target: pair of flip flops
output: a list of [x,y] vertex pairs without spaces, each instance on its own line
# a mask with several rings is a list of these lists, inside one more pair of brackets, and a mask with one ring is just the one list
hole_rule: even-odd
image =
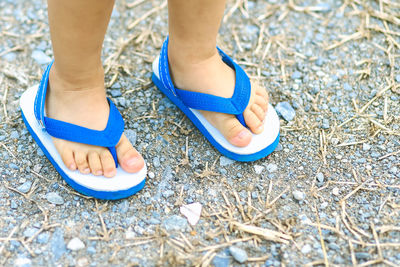
[[[109,98],[110,112],[106,128],[102,131],[94,130],[53,119],[46,117],[45,112],[45,102],[48,85],[51,63],[45,71],[39,86],[34,86],[25,91],[19,100],[23,119],[29,131],[46,156],[67,183],[78,192],[90,196],[101,199],[118,199],[125,198],[134,194],[143,188],[147,174],[146,165],[136,173],[127,173],[118,165],[115,148],[124,130],[124,124],[121,114]],[[169,71],[168,54],[168,37],[163,46],[160,54],[153,63],[153,72],[152,79],[154,83],[174,104],[178,106],[202,133],[212,145],[224,155],[238,161],[253,161],[269,155],[276,147],[279,141],[279,119],[273,107],[269,105],[265,120],[264,132],[257,135],[253,134],[250,144],[245,147],[237,147],[229,143],[218,130],[209,123],[198,110],[205,110],[230,114],[234,114],[242,124],[246,126],[243,116],[243,112],[247,106],[250,98],[251,87],[249,79],[241,67],[222,51],[218,48],[222,60],[236,72],[236,81],[234,93],[231,98],[225,98],[212,95],[182,90],[175,87],[172,82]],[[98,146],[107,147],[113,156],[117,169],[117,175],[112,178],[101,177],[69,170],[64,164],[52,141],[51,136],[61,139]]]

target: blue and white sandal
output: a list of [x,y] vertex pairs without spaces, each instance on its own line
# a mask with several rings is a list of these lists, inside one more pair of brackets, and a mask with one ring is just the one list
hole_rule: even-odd
[[[39,86],[34,86],[26,90],[20,98],[20,106],[23,119],[29,131],[41,149],[65,181],[73,188],[80,193],[97,198],[112,200],[125,198],[134,194],[144,187],[147,172],[146,165],[137,173],[128,173],[118,166],[116,151],[115,147],[120,139],[124,129],[124,122],[120,113],[109,98],[110,112],[106,128],[102,131],[93,130],[76,125],[49,118],[45,116],[45,101],[49,78],[49,74],[52,62],[45,71]],[[52,141],[51,136],[69,141],[88,144],[98,146],[107,147],[113,156],[117,169],[117,173],[115,177],[111,178],[107,178],[103,176],[95,176],[91,174],[82,174],[78,171],[70,171],[64,164]]]
[[185,114],[203,134],[214,147],[227,157],[239,161],[255,161],[268,155],[274,151],[279,142],[279,131],[280,127],[279,118],[273,107],[269,104],[267,113],[265,118],[264,131],[259,134],[253,134],[250,144],[245,147],[237,147],[229,143],[221,133],[207,121],[204,117],[198,110],[204,110],[237,115],[237,119],[246,127],[243,115],[243,113],[249,102],[251,91],[251,86],[249,78],[240,66],[236,64],[233,60],[217,47],[222,60],[236,72],[236,82],[234,92],[232,98],[224,98],[213,95],[183,90],[176,88],[172,82],[169,69],[168,56],[168,37],[162,47],[160,54],[153,63],[153,72],[152,79],[155,85],[176,105],[182,110]]

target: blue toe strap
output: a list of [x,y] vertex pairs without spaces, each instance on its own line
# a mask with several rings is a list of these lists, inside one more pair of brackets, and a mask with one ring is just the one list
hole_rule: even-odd
[[170,90],[176,96],[188,107],[195,109],[217,112],[236,115],[241,124],[247,127],[243,117],[243,113],[247,106],[250,99],[251,91],[251,84],[249,78],[242,68],[237,64],[217,46],[217,48],[222,59],[228,66],[235,70],[236,75],[234,92],[231,98],[226,98],[204,93],[195,92],[179,89],[173,85],[169,70],[168,55],[168,43],[169,39],[167,38],[161,50],[159,64],[159,69],[160,79],[164,86]]
[[107,147],[113,156],[117,168],[118,165],[115,147],[118,143],[124,130],[124,122],[122,117],[118,110],[111,100],[107,98],[109,104],[110,110],[107,124],[104,130],[95,130],[58,120],[44,116],[44,108],[46,93],[48,85],[48,77],[50,68],[52,64],[52,62],[47,68],[40,84],[36,98],[34,110],[36,119],[37,119],[47,133],[56,138],[62,139],[74,142],[87,144],[97,146]]

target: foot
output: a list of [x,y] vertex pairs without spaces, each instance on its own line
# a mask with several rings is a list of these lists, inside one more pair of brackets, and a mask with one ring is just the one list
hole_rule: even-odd
[[[66,78],[58,73],[55,64],[50,71],[49,89],[47,93],[46,104],[46,111],[48,117],[85,127],[96,130],[103,130],[107,124],[109,112],[109,106],[106,97],[104,85],[104,74],[102,68],[95,72],[87,75],[87,77],[75,77],[71,79]],[[83,174],[87,174],[91,173],[99,176],[112,177],[116,175],[116,169],[114,160],[111,154],[107,148],[72,142],[60,139],[53,138],[53,142],[63,161],[66,167],[73,171],[77,169]],[[124,133],[116,147],[119,165],[126,171],[131,173],[138,172],[144,165],[144,161],[140,154],[135,150]]]
[[[202,58],[183,58],[181,53],[178,52],[174,53],[173,49],[169,49],[169,60],[172,78],[175,86],[180,89],[210,94],[222,97],[230,98],[233,94],[235,85],[235,71],[223,62],[217,50],[206,57]],[[262,133],[264,126],[264,121],[268,106],[268,96],[266,90],[252,81],[250,100],[243,114],[246,124],[249,128],[244,127],[237,119],[234,115],[207,111],[200,111],[205,118],[216,128],[217,128],[230,143],[236,146],[241,147],[247,146],[250,142],[252,137],[252,133],[257,134]]]

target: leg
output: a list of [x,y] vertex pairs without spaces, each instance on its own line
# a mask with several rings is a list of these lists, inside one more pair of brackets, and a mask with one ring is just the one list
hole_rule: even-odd
[[[97,130],[104,130],[108,119],[109,108],[106,98],[104,83],[104,73],[101,61],[101,50],[104,37],[114,4],[114,0],[71,0],[67,1],[53,0],[48,0],[49,21],[55,60],[50,73],[50,88],[46,101],[46,110],[49,117]],[[76,143],[53,138],[54,143],[66,166],[72,170],[78,169],[83,173],[91,173],[111,177],[116,174],[115,164],[109,151],[105,148]],[[143,159],[130,143],[127,138],[123,135],[117,147],[118,160],[122,168],[129,172],[135,172],[141,169],[144,163]]]
[[[169,0],[169,28],[170,38],[168,51],[172,78],[177,88],[211,94],[226,97],[231,97],[234,91],[235,79],[235,72],[221,60],[216,48],[216,39],[225,7],[225,0]],[[263,129],[263,121],[268,104],[268,96],[264,89],[252,83],[252,95],[249,104],[244,113],[245,120],[251,131],[243,127],[233,115],[205,111],[201,112],[209,122],[215,127],[233,144],[237,146],[247,146],[251,140],[251,133],[261,133]]]

